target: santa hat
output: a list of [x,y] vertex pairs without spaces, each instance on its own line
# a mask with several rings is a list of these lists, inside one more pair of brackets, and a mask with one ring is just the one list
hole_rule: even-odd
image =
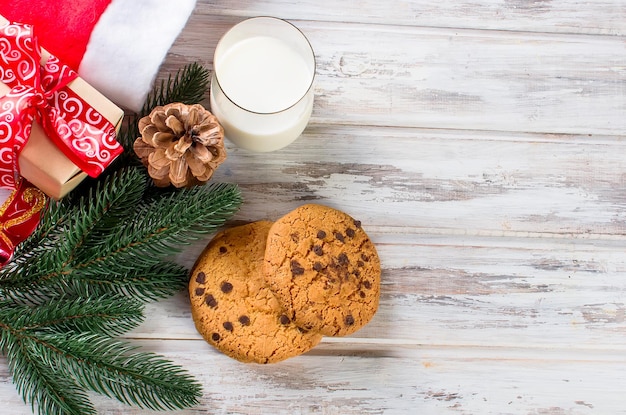
[[140,110],[153,82],[159,68],[172,44],[185,25],[197,0],[0,0],[0,14],[11,21],[32,24],[39,39],[40,45],[77,71],[81,77],[121,107],[136,111]]

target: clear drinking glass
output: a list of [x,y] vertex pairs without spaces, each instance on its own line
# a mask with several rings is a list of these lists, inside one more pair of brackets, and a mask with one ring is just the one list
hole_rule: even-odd
[[254,17],[246,20],[234,26],[220,39],[215,50],[213,74],[211,82],[210,99],[211,111],[218,119],[224,128],[226,137],[238,146],[252,151],[265,152],[277,150],[286,146],[299,137],[310,119],[314,100],[313,85],[315,74],[315,59],[313,50],[308,40],[300,30],[286,20],[270,17]]

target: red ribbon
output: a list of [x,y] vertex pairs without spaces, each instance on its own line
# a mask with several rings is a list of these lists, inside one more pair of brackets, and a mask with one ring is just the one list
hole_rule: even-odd
[[17,157],[28,141],[33,120],[38,122],[49,137],[75,165],[92,177],[97,177],[123,150],[121,146],[115,139],[115,128],[111,123],[66,86],[77,77],[76,72],[66,65],[62,64],[55,56],[50,56],[45,63],[41,65],[41,50],[31,25],[15,23],[9,23],[0,28],[0,81],[10,87],[11,91],[0,99],[0,178],[0,185],[11,188],[15,187],[15,174],[18,170]]
[[17,23],[8,23],[0,28],[0,81],[12,89],[0,101],[0,187],[16,189],[0,211],[0,267],[9,259],[15,245],[24,240],[37,226],[40,213],[46,203],[43,194],[26,181],[19,178],[18,156],[29,139],[33,122],[40,124],[48,137],[76,166],[92,177],[96,177],[124,150],[115,138],[115,128],[109,121],[69,88],[68,84],[78,77],[77,73],[51,55],[44,64],[40,63],[42,58],[40,46],[31,25]]
[[44,193],[25,180],[18,178],[17,187],[3,204],[0,208],[0,267],[6,265],[12,257],[16,245],[25,240],[36,228],[39,222],[41,213],[47,202],[47,198]]

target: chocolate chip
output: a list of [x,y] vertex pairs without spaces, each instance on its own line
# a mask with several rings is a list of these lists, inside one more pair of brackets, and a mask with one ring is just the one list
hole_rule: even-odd
[[354,270],[353,272],[353,276],[354,274],[356,278],[357,276],[357,278],[360,277],[360,271],[356,270]]
[[232,332],[234,327],[232,323],[228,321],[227,321],[223,323],[223,325],[224,329],[230,332]]
[[233,289],[233,285],[230,283],[226,281],[225,281],[221,283],[220,288],[223,293],[230,293]]
[[299,241],[299,234],[297,233],[292,233],[290,236],[292,241],[295,243],[298,243]]
[[343,243],[345,242],[345,240],[343,234],[339,232],[335,232],[334,235],[336,239]]
[[319,230],[317,234],[317,238],[320,239],[324,239],[326,236],[326,232],[322,230]]
[[200,284],[204,284],[206,279],[206,274],[203,272],[199,272],[196,277],[196,282]]
[[361,228],[362,224],[361,221],[357,220],[354,220],[354,224],[357,228]]
[[211,337],[213,341],[217,342],[218,341],[221,339],[221,335],[220,337],[219,333],[213,333]]
[[242,325],[246,326],[250,325],[250,319],[248,316],[244,315],[243,315],[239,317],[238,320]]
[[355,322],[354,317],[351,315],[347,315],[344,320],[346,326],[350,326],[354,324]]
[[313,247],[313,251],[316,255],[321,256],[324,254],[322,246],[316,245]]
[[356,234],[354,229],[350,228],[349,227],[346,231],[346,235],[351,238],[353,238],[355,235]]
[[212,308],[216,308],[217,306],[217,302],[213,295],[209,294],[205,297],[205,302],[208,306]]
[[348,265],[350,261],[349,260],[348,256],[344,253],[341,253],[338,257],[338,261],[339,265]]
[[300,275],[304,274],[304,270],[298,261],[294,260],[292,260],[290,264],[291,268],[292,275],[297,276],[295,275]]
[[196,288],[195,291],[195,295],[198,296],[202,296],[204,294],[205,290],[206,289],[199,287],[201,288]]
[[366,294],[362,291],[360,291],[359,294],[361,298],[365,298],[366,296]]
[[283,314],[279,318],[279,320],[282,325],[286,325],[290,323],[291,321],[288,316],[287,316]]
[[363,261],[359,260],[358,262],[357,260],[357,266],[359,267],[363,267],[365,265]]
[[366,262],[369,262],[369,257],[367,255],[363,254],[361,254],[361,259]]
[[227,248],[225,246],[221,246],[219,249],[219,251],[222,255],[223,254],[227,252]]
[[367,289],[371,289],[371,282],[366,280],[366,281],[363,282],[363,286]]
[[313,269],[318,272],[322,270],[324,268],[323,264],[319,262],[315,262],[313,266]]

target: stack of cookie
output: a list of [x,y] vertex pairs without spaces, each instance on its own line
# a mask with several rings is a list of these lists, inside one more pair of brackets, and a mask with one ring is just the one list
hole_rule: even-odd
[[325,336],[343,336],[353,333],[370,321],[378,307],[380,287],[380,263],[375,247],[359,223],[344,212],[321,205],[307,204],[296,209],[274,222],[260,221],[228,229],[217,234],[206,247],[193,267],[189,287],[192,315],[198,332],[211,344],[227,355],[243,362],[272,363],[301,354],[311,349]]

